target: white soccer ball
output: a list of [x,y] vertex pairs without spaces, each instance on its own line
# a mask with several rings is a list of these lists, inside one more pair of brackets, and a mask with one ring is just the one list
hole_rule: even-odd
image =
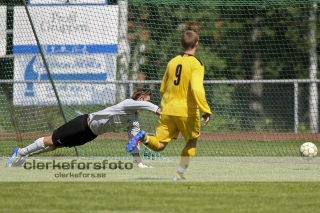
[[317,156],[317,154],[318,150],[316,145],[314,143],[310,142],[307,142],[303,143],[300,147],[300,151],[299,149],[302,158],[305,159],[311,159]]

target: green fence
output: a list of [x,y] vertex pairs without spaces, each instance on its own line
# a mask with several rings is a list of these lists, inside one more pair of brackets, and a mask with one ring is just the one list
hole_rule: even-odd
[[[73,4],[32,5],[32,1],[26,2],[26,6],[20,1],[2,1],[0,8],[6,19],[0,21],[0,31],[5,32],[6,42],[0,48],[5,48],[5,54],[0,55],[0,154],[7,157],[14,147],[27,145],[40,136],[49,135],[56,128],[80,114],[94,112],[129,97],[133,90],[138,87],[150,88],[153,92],[152,103],[160,104],[159,86],[168,61],[181,52],[180,37],[185,30],[195,30],[200,36],[200,45],[196,55],[205,65],[205,87],[207,99],[214,114],[208,126],[203,128],[197,155],[210,156],[298,156],[299,145],[306,141],[318,142],[319,137],[318,132],[318,83],[317,76],[318,66],[319,34],[316,30],[320,28],[318,1],[288,1],[230,1],[131,0],[127,1],[110,1],[106,4],[93,4],[89,5]],[[126,129],[101,136],[94,142],[78,147],[80,156],[128,156],[124,149],[126,142]],[[148,113],[141,113],[141,128],[154,133],[157,122],[157,117]],[[181,138],[164,151],[162,156],[179,155],[184,142]],[[75,149],[63,149],[53,152],[53,155],[75,155]],[[68,76],[59,79],[59,75]],[[279,83],[269,83],[273,80]],[[95,77],[101,75],[106,78]],[[301,80],[307,80],[297,84]]]

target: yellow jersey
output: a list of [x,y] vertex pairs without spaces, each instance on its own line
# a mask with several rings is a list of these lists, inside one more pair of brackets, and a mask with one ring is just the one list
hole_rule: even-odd
[[194,117],[200,115],[199,110],[203,113],[207,113],[212,114],[209,106],[206,100],[205,91],[203,86],[204,72],[204,66],[197,58],[192,55],[183,53],[183,54],[177,56],[170,60],[170,61],[167,65],[166,71],[163,77],[160,89],[160,93],[162,97],[161,104],[161,114],[168,115],[187,117]]

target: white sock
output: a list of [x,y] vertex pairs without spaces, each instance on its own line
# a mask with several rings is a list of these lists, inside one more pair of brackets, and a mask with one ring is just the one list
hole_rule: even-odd
[[36,140],[31,144],[29,145],[24,148],[19,149],[18,154],[22,156],[24,156],[37,151],[40,150],[46,149],[45,148],[44,141],[43,143],[44,138],[42,138],[44,137],[40,138]]
[[37,151],[31,153],[29,154],[35,155],[33,154],[38,154],[46,152],[53,151],[58,148],[54,146],[47,146],[43,149],[41,149]]
[[185,172],[185,169],[179,166],[178,165],[177,171],[182,174]]

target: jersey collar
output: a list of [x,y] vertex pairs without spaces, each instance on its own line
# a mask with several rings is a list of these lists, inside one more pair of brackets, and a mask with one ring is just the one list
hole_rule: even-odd
[[179,54],[182,56],[186,54],[186,55],[190,56],[194,56],[194,55],[186,53],[182,52],[184,53]]

